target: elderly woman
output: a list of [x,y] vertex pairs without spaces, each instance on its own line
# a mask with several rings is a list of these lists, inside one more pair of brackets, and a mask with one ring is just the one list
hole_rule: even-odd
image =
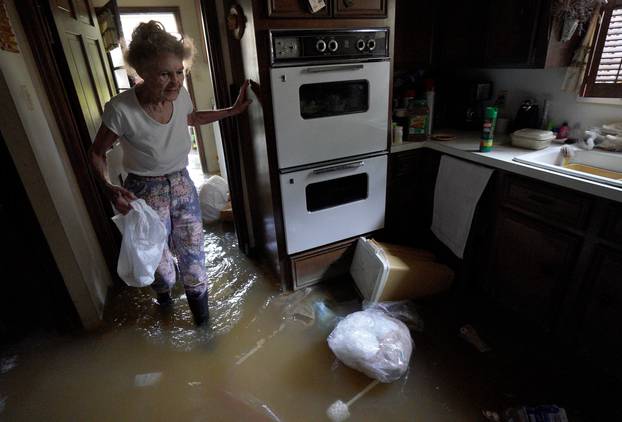
[[[196,325],[201,325],[209,319],[208,296],[203,245],[204,240],[197,192],[186,170],[191,143],[187,125],[206,124],[242,113],[250,103],[245,96],[249,81],[245,82],[235,103],[231,108],[211,111],[195,111],[188,92],[182,85],[184,78],[184,62],[189,63],[195,50],[190,40],[179,40],[165,31],[158,21],[139,24],[133,33],[126,60],[143,81],[132,88],[117,95],[106,104],[101,125],[89,153],[92,166],[104,185],[108,195],[117,210],[124,214],[131,209],[130,202],[138,198],[144,199],[159,215],[169,234],[169,241],[156,272],[153,286],[160,306],[167,307],[172,304],[171,290],[176,280],[174,255]],[[123,187],[112,184],[107,177],[106,153],[119,138],[123,153],[123,165],[128,174]]]

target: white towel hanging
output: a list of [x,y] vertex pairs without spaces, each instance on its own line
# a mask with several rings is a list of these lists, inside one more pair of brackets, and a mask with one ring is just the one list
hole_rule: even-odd
[[494,170],[444,155],[441,159],[435,189],[433,217],[431,231],[457,256],[462,259],[476,206]]

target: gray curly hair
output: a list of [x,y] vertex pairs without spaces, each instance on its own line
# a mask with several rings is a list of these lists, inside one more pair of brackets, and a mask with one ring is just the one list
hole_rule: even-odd
[[196,53],[196,49],[191,38],[184,37],[180,40],[166,31],[161,23],[157,21],[152,20],[146,23],[141,23],[136,27],[132,33],[132,40],[125,54],[125,59],[128,65],[132,67],[135,71],[139,73],[145,70],[160,54],[167,53],[171,53],[180,58],[184,63],[185,70],[189,70],[192,65],[193,59]]

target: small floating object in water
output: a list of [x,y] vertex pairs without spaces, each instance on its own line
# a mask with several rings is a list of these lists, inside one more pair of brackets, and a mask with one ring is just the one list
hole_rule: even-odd
[[162,374],[161,372],[155,372],[151,373],[139,374],[135,375],[134,385],[139,388],[152,386],[156,384],[160,381]]
[[355,402],[359,399],[365,394],[377,385],[381,381],[377,380],[374,380],[360,392],[356,395],[349,401],[346,403],[340,400],[335,401],[326,411],[328,418],[333,422],[341,422],[347,420],[350,416],[349,407]]

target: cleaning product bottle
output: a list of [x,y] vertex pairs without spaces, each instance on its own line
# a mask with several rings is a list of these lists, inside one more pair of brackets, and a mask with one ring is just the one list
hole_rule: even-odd
[[423,141],[427,139],[426,133],[428,124],[429,111],[426,100],[417,100],[414,103],[414,107],[409,112],[408,135],[408,141]]
[[486,107],[481,137],[480,144],[480,152],[488,152],[492,151],[493,145],[494,132],[496,124],[497,115],[498,111],[496,107]]

